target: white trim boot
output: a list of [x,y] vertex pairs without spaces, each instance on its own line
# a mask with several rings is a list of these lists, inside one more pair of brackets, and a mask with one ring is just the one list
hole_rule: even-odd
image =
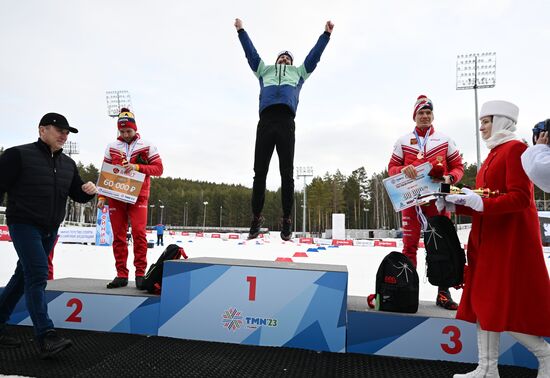
[[475,370],[465,374],[457,374],[453,375],[453,378],[499,378],[498,365],[500,338],[500,332],[483,331],[478,325],[477,331],[478,349],[479,362],[477,367]]
[[511,335],[516,339],[532,353],[538,358],[539,365],[537,378],[550,378],[550,346],[542,337],[525,334],[521,333],[513,332],[507,332]]

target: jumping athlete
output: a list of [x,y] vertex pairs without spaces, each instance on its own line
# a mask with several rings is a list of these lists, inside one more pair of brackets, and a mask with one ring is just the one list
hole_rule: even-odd
[[294,188],[293,170],[295,141],[295,117],[301,88],[304,82],[315,69],[330,38],[334,25],[330,20],[326,22],[324,31],[302,65],[298,66],[293,65],[294,59],[292,54],[288,51],[283,51],[279,53],[273,65],[266,65],[258,54],[247,33],[243,28],[242,21],[237,18],[234,24],[238,32],[239,39],[243,48],[250,67],[260,82],[260,102],[259,107],[260,119],[257,126],[255,148],[253,189],[251,202],[253,215],[248,239],[257,238],[264,220],[262,214],[265,198],[266,180],[270,161],[275,147],[279,158],[279,167],[281,178],[281,195],[283,212],[281,238],[285,240],[290,240],[292,233],[291,211],[293,206]]

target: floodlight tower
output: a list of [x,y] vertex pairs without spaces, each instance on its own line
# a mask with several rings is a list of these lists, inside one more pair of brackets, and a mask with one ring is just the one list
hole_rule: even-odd
[[106,91],[106,99],[108,111],[108,116],[112,117],[116,117],[119,115],[121,107],[126,107],[131,109],[131,100],[129,92],[126,90],[116,90],[112,91]]
[[493,88],[496,84],[496,52],[485,52],[483,53],[476,53],[457,55],[456,78],[456,90],[474,89],[475,99],[475,118],[476,126],[475,133],[476,137],[477,165],[477,169],[479,172],[480,164],[480,151],[479,128],[478,105],[477,88]]
[[312,177],[313,175],[313,170],[311,166],[307,167],[296,167],[296,174],[297,178],[303,177],[304,181],[303,208],[303,232],[305,237],[306,231],[306,211],[307,203],[306,186],[307,188],[306,179],[308,177]]
[[74,155],[79,154],[79,148],[77,143],[73,141],[67,141],[63,146],[63,152],[69,156],[71,157]]
[[[63,152],[70,157],[79,154],[79,148],[77,142],[71,141],[67,141],[63,146]],[[69,213],[69,208],[74,206],[74,201],[69,197],[66,203],[66,210],[65,208],[67,218],[71,218],[71,217]]]

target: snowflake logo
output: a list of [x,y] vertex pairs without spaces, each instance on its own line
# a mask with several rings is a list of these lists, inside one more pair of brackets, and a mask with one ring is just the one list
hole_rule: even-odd
[[223,326],[229,330],[234,331],[241,327],[243,323],[243,317],[240,311],[239,311],[235,308],[230,308],[229,310],[225,310],[222,316],[222,320]]

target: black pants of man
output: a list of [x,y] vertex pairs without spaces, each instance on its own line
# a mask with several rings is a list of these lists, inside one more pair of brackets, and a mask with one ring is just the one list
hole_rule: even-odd
[[261,113],[256,135],[254,169],[255,174],[253,183],[252,202],[251,200],[252,211],[255,216],[259,216],[263,209],[265,200],[266,180],[270,162],[274,149],[276,148],[279,160],[279,167],[281,178],[281,196],[283,212],[283,217],[289,218],[291,214],[293,204],[294,190],[293,165],[295,145],[295,129],[294,116],[289,108],[285,105],[275,105],[267,108]]

